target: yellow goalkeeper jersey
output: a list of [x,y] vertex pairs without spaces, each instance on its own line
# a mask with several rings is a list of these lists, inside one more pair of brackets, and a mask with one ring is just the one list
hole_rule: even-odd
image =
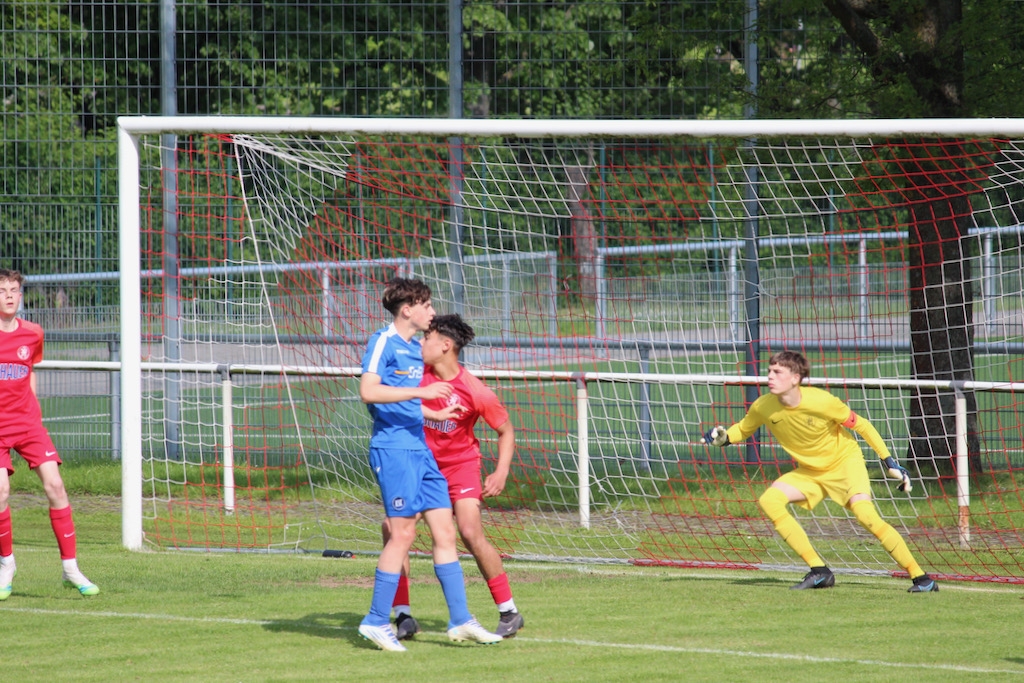
[[819,470],[829,470],[851,457],[862,457],[861,449],[851,433],[851,429],[862,437],[881,459],[889,457],[890,453],[879,433],[868,420],[855,414],[844,402],[827,391],[814,387],[802,386],[800,405],[791,408],[785,407],[775,395],[765,394],[756,399],[742,420],[728,428],[729,441],[735,444],[746,440],[762,425],[766,426],[778,442],[799,466]]

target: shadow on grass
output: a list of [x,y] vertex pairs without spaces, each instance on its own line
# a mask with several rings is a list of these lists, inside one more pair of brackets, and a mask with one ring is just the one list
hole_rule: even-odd
[[[336,613],[313,613],[300,618],[291,620],[281,619],[271,621],[263,625],[264,630],[275,633],[293,633],[322,638],[345,640],[359,648],[378,649],[374,645],[360,636],[357,629],[364,615],[344,612]],[[447,621],[419,618],[423,632],[416,640],[423,643],[460,648],[459,644],[449,641],[447,637],[442,639],[431,638],[432,633],[445,634],[447,627]]]
[[336,613],[314,613],[295,619],[277,619],[264,624],[263,628],[268,631],[276,633],[294,633],[323,638],[338,639],[347,639],[354,643],[364,642],[356,632],[363,615],[359,614],[343,612]]
[[733,585],[744,586],[759,586],[782,587],[788,588],[800,579],[794,581],[793,579],[778,577],[749,576],[749,577],[739,578],[730,580],[729,583]]
[[[835,580],[835,586],[827,590],[840,590],[845,587],[855,587],[859,590],[878,591],[891,591],[893,587],[898,585],[897,580],[893,579],[892,582],[865,580],[856,575],[844,575],[837,572]],[[729,584],[741,586],[780,587],[788,589],[800,582],[800,577],[795,575],[791,578],[779,577],[747,577],[730,580]]]

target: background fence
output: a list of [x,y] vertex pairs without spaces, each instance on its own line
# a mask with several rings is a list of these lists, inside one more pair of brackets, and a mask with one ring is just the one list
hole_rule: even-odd
[[[0,1],[0,178],[0,264],[28,274],[27,315],[48,327],[48,359],[106,360],[118,353],[110,340],[118,326],[117,240],[115,119],[122,115],[184,114],[572,118],[711,118],[885,115],[884,104],[872,99],[870,78],[855,48],[824,8],[791,0],[582,1],[570,3],[421,0],[208,3],[160,0],[78,3],[43,0]],[[1003,71],[1003,87],[993,88],[970,73],[996,73],[991,64],[1018,52],[1024,3],[966,3],[966,20],[984,23],[982,47],[965,46],[966,82],[981,91],[967,115],[1005,115],[1013,110],[1013,71]],[[109,445],[93,435],[107,433],[106,417],[98,402],[97,410],[60,426],[65,457],[109,457]],[[40,388],[45,401],[106,395],[105,380],[90,373],[45,375]],[[620,278],[612,285],[670,301],[703,284],[665,278],[657,282]],[[987,262],[1010,280],[1017,265],[1002,258]]]

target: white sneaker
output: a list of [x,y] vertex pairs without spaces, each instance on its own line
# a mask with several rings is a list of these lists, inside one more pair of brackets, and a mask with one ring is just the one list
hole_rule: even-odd
[[14,561],[6,565],[0,564],[0,601],[6,600],[12,594],[12,583],[17,571]]
[[470,620],[461,625],[448,629],[447,633],[450,640],[455,642],[466,641],[474,641],[481,644],[493,644],[502,641],[502,636],[487,631],[476,619],[471,617]]
[[365,624],[361,624],[358,628],[358,632],[360,636],[372,642],[382,650],[398,652],[403,652],[407,650],[397,639],[394,631],[389,623],[381,626],[376,626]]
[[94,596],[100,594],[100,589],[90,581],[80,572],[76,572],[72,573],[64,572],[62,576],[64,586],[70,588],[75,588],[84,596]]

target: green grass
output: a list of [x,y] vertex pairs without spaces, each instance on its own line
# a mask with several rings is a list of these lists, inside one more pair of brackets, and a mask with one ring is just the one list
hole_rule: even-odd
[[[16,552],[19,568],[14,594],[0,606],[4,629],[3,679],[15,681],[316,681],[320,680],[513,681],[894,681],[973,681],[1022,680],[1024,668],[1017,629],[1024,591],[1020,586],[946,583],[938,594],[908,595],[906,580],[839,574],[836,588],[826,591],[789,592],[797,574],[507,562],[506,567],[527,625],[518,638],[490,647],[450,644],[443,634],[447,614],[428,560],[413,559],[413,603],[424,630],[405,654],[381,653],[357,637],[356,628],[369,603],[375,558],[329,559],[314,555],[206,554],[157,551],[131,553],[119,547],[119,515],[81,494],[75,501],[81,566],[104,592],[89,600],[59,586],[60,567],[45,511],[37,497],[20,492],[13,497]],[[470,607],[487,626],[497,619],[489,596],[472,562],[464,562]]]

